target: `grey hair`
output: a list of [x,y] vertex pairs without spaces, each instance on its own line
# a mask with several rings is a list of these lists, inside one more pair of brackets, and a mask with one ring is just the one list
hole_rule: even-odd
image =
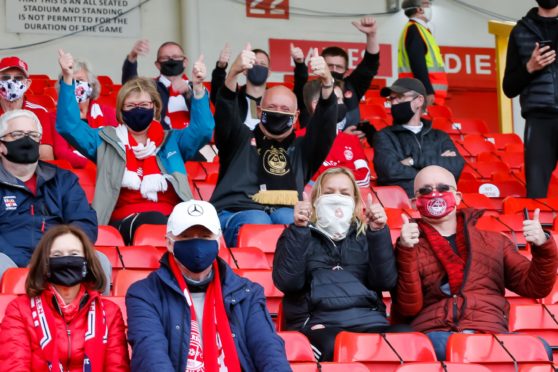
[[37,126],[37,131],[42,134],[43,132],[42,126],[36,114],[28,110],[20,109],[15,109],[17,110],[8,111],[0,116],[0,137],[5,135],[7,130],[8,122],[14,119],[21,117],[25,117],[29,118],[34,121]]
[[[74,73],[84,70],[86,73],[89,84],[91,84],[92,92],[90,99],[93,100],[97,99],[100,95],[101,90],[101,86],[98,80],[96,75],[92,72],[92,68],[90,63],[88,61],[75,59],[74,62],[73,69]],[[59,91],[59,82],[62,78],[62,74],[59,74],[58,80],[55,85],[56,90]]]

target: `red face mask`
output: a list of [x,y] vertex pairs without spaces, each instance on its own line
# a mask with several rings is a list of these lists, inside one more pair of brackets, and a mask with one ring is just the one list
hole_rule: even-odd
[[421,195],[416,198],[416,207],[422,216],[433,219],[440,219],[452,212],[456,206],[456,202],[454,194],[450,191],[444,192],[439,192],[435,191],[428,195]]

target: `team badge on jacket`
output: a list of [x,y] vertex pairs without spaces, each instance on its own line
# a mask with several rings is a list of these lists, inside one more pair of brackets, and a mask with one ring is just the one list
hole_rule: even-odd
[[5,207],[5,210],[16,210],[17,208],[16,197],[14,196],[4,196],[3,199]]

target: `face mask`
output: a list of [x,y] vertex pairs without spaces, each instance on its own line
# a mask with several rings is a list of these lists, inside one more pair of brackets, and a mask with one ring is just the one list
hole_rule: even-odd
[[261,122],[267,131],[274,135],[280,135],[288,131],[293,125],[294,119],[294,115],[290,114],[271,111],[262,111],[261,118]]
[[54,284],[56,284],[70,287],[82,282],[86,278],[88,270],[87,269],[87,262],[85,258],[80,256],[62,256],[60,257],[51,257],[49,260],[49,266],[48,281]]
[[24,82],[19,82],[14,79],[4,81],[0,81],[0,97],[10,102],[12,102],[22,98],[28,87]]
[[84,81],[76,80],[75,89],[75,93],[76,99],[78,103],[81,103],[88,100],[91,96],[92,92],[92,88],[90,83]]
[[182,74],[184,70],[184,65],[182,60],[178,60],[170,59],[167,61],[163,62],[159,62],[161,67],[160,71],[162,75],[167,76],[177,76]]
[[37,162],[39,158],[39,143],[35,141],[28,136],[24,136],[24,137],[10,142],[6,141],[1,141],[6,147],[8,152],[4,157],[11,162],[19,164],[31,164]]
[[432,8],[430,7],[427,7],[423,8],[424,12],[424,16],[426,20],[426,22],[431,22],[432,20]]
[[260,65],[255,64],[252,69],[249,69],[247,73],[247,80],[251,83],[256,86],[260,86],[264,84],[267,80],[269,71],[268,67],[267,67]]
[[330,72],[332,76],[335,80],[343,80],[344,78],[344,73],[337,72],[333,71]]
[[219,246],[218,242],[215,240],[200,239],[196,238],[196,239],[174,241],[174,256],[180,263],[190,271],[194,273],[199,273],[208,268],[217,257]]
[[408,102],[403,102],[395,104],[392,104],[391,108],[391,112],[393,119],[393,124],[407,124],[412,119],[415,114],[412,108],[411,103],[413,101],[406,101]]
[[127,111],[122,111],[122,117],[125,124],[132,130],[136,132],[141,132],[147,128],[153,120],[154,116],[154,108],[148,109],[140,107],[136,107],[131,110]]
[[553,9],[558,6],[558,0],[537,0],[538,5],[542,8],[545,9]]
[[354,199],[351,197],[339,194],[328,194],[320,196],[316,201],[315,206],[317,219],[316,224],[317,228],[335,241],[344,239],[350,227],[355,207]]
[[431,195],[419,196],[416,199],[416,205],[418,210],[422,216],[433,219],[440,219],[452,212],[456,206],[456,201],[453,192],[449,191],[440,193],[441,192],[434,191]]

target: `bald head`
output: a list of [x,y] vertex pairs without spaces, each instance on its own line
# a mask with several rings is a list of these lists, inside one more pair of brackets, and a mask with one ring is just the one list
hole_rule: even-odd
[[277,111],[294,114],[297,110],[297,102],[295,94],[288,88],[282,85],[278,85],[273,87],[266,90],[262,98],[261,104],[261,108],[264,110]]
[[456,189],[456,182],[453,174],[446,169],[440,166],[432,165],[433,166],[428,166],[419,171],[416,176],[414,182],[414,188],[415,194],[419,188],[429,185],[446,184],[452,186]]

